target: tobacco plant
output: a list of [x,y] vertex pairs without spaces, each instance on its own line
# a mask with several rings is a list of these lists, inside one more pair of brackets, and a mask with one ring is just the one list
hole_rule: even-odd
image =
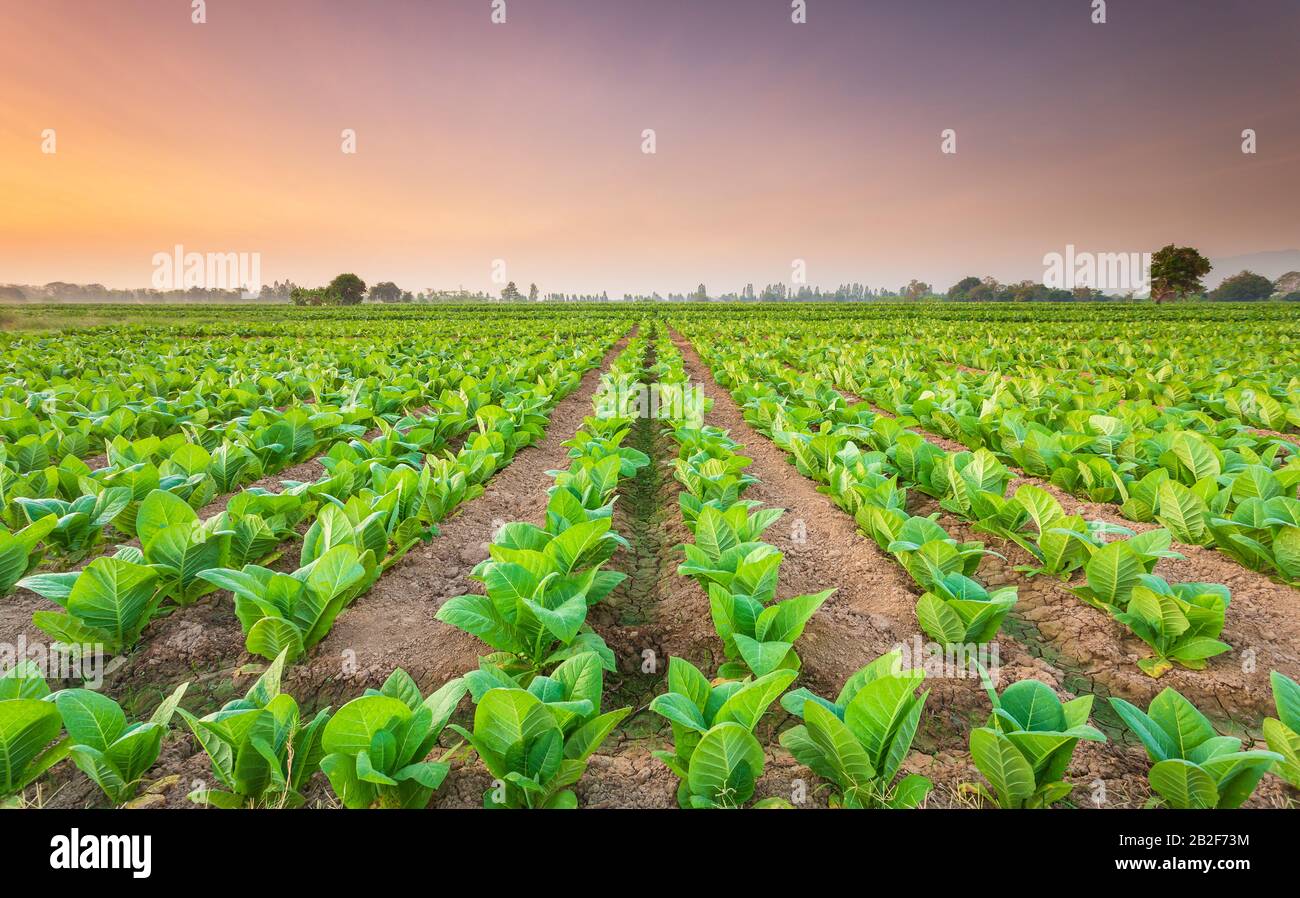
[[1283,757],[1278,763],[1276,773],[1296,788],[1300,790],[1300,686],[1292,679],[1274,670],[1270,675],[1278,717],[1264,719],[1263,730],[1269,748]]
[[182,606],[191,604],[203,595],[217,588],[199,576],[205,571],[224,567],[230,563],[230,548],[234,531],[223,529],[223,520],[220,515],[206,522],[200,520],[189,504],[172,494],[161,490],[154,490],[140,504],[136,518],[136,528],[145,562],[159,574],[158,588],[165,597]]
[[1272,751],[1255,750],[1243,751],[1241,739],[1218,735],[1206,717],[1177,691],[1167,688],[1152,700],[1147,713],[1121,698],[1111,698],[1110,703],[1125,724],[1141,741],[1152,763],[1148,776],[1151,787],[1158,797],[1153,802],[1179,809],[1239,808],[1251,795],[1260,780],[1276,763],[1284,761],[1283,755]]
[[204,571],[198,576],[214,585],[231,591],[235,600],[235,612],[246,634],[246,649],[251,653],[270,659],[285,657],[292,663],[327,635],[338,615],[368,583],[376,566],[370,551],[359,553],[354,545],[344,544],[328,550],[291,574],[281,573],[249,563],[242,570],[218,569]]
[[134,797],[144,776],[157,760],[172,717],[189,684],[184,682],[161,703],[147,721],[129,723],[121,707],[111,698],[86,689],[67,689],[52,696],[70,740],[70,756],[76,764],[104,793],[113,804],[120,805]]
[[556,535],[528,523],[508,523],[490,549],[490,558],[476,567],[470,577],[484,583],[486,595],[470,594],[449,599],[437,612],[437,619],[473,634],[497,651],[492,658],[526,685],[528,678],[580,652],[596,651],[609,671],[614,669],[613,654],[586,623],[587,611],[626,578],[625,574],[599,568],[626,541],[610,530],[610,519],[604,517],[576,523]]
[[[451,728],[470,743],[496,781],[484,793],[485,808],[577,808],[577,797],[570,787],[582,777],[590,757],[631,709],[625,708],[599,714],[599,702],[587,698],[549,701],[542,697],[556,688],[556,679],[539,677],[533,679],[528,689],[500,686],[488,689],[477,702],[472,732],[452,723]],[[598,670],[599,664],[585,664],[586,670]]]
[[1093,695],[1085,695],[1062,703],[1052,688],[1037,680],[1023,680],[1011,685],[999,696],[990,683],[985,686],[994,710],[987,726],[972,730],[970,740],[972,759],[988,784],[967,784],[966,789],[999,808],[1044,808],[1068,797],[1074,786],[1064,779],[1078,740],[1105,741],[1105,735],[1087,723],[1092,708]]
[[670,721],[674,740],[673,751],[657,751],[653,754],[679,777],[678,802],[682,808],[739,807],[752,797],[756,781],[763,771],[764,751],[752,733],[765,712],[798,675],[792,670],[778,670],[746,681],[728,680],[714,684],[685,659],[671,657],[668,668],[668,691],[652,700],[650,709]]
[[349,808],[424,808],[451,768],[447,762],[427,760],[446,724],[468,687],[464,679],[458,677],[424,698],[409,675],[399,668],[390,675],[379,691],[367,689],[364,695],[343,705],[325,725],[321,738],[322,757],[320,766],[340,800]]
[[780,742],[800,762],[837,787],[830,806],[846,808],[913,808],[922,804],[934,784],[924,776],[909,773],[895,784],[895,778],[910,749],[929,691],[915,695],[925,678],[924,669],[902,670],[902,653],[891,652],[876,659],[850,677],[833,703],[800,687],[782,696],[781,704],[805,723],[781,733]]
[[63,726],[57,708],[50,698],[50,689],[34,662],[24,661],[0,675],[0,808],[9,805],[11,799],[44,773],[68,755],[71,745],[67,738],[58,738]]
[[0,523],[0,597],[8,595],[19,580],[34,570],[43,558],[42,541],[56,526],[58,519],[51,514],[12,533]]
[[84,558],[104,539],[104,528],[120,514],[132,500],[130,490],[122,487],[103,488],[97,495],[89,494],[70,501],[54,498],[31,499],[19,497],[13,501],[21,508],[27,523],[34,523],[48,516],[54,516],[57,523],[45,537],[47,544],[61,555],[72,561]]
[[1085,567],[1086,585],[1073,589],[1085,602],[1107,612],[1130,629],[1152,649],[1154,657],[1139,659],[1138,666],[1147,675],[1158,678],[1178,664],[1193,670],[1205,669],[1208,659],[1231,650],[1231,646],[1217,638],[1224,626],[1231,595],[1227,587],[1217,584],[1197,583],[1171,584],[1149,572],[1164,551],[1159,548],[1160,543],[1167,543],[1167,533],[1151,547],[1152,535],[1163,531],[1152,531],[1134,539],[1109,544],[1095,552]]
[[110,655],[125,652],[135,645],[144,629],[152,619],[165,594],[158,589],[159,573],[143,563],[139,550],[123,549],[114,555],[96,558],[80,571],[32,575],[18,584],[60,605],[65,610],[58,612],[41,610],[33,613],[32,620],[36,627],[66,646],[101,645]]
[[182,708],[175,709],[189,726],[201,748],[209,755],[214,775],[222,789],[198,789],[188,795],[191,801],[220,808],[259,807],[299,807],[303,802],[302,789],[319,766],[322,756],[321,735],[330,711],[325,708],[304,725],[294,697],[281,692],[281,678],[287,655],[281,652],[242,698],[228,703],[220,709],[199,719]]

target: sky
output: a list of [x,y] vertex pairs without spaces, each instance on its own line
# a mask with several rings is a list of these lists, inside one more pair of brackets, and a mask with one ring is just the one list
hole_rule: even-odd
[[[687,293],[703,282],[713,294],[792,279],[800,260],[812,285],[852,282],[895,288],[916,277],[943,289],[966,274],[1039,280],[1047,252],[1146,252],[1175,241],[1218,257],[1300,248],[1300,4],[1293,0],[1109,0],[1105,24],[1093,24],[1093,0],[807,0],[806,24],[793,24],[791,0],[504,0],[506,23],[493,23],[493,0],[207,0],[205,23],[194,24],[190,0],[0,0],[0,283],[94,282],[113,287],[149,287],[159,251],[259,253],[262,278],[318,286],[343,270],[410,288],[494,289],[493,270],[545,292]],[[1242,153],[1244,129],[1256,131],[1257,153]],[[956,153],[941,152],[946,129],[955,131]],[[344,129],[355,133],[355,153],[344,152]],[[654,130],[655,153],[645,153],[645,130]]]

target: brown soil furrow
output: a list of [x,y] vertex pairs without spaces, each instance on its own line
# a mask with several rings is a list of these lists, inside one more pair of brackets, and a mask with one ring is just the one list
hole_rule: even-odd
[[635,422],[629,443],[649,455],[652,461],[633,479],[620,482],[614,516],[614,529],[630,541],[630,549],[616,554],[612,565],[629,577],[616,591],[592,609],[588,620],[613,651],[619,662],[619,673],[606,675],[606,708],[630,706],[633,710],[597,753],[576,788],[582,807],[676,808],[677,778],[650,752],[671,746],[671,730],[664,719],[647,708],[652,698],[664,691],[668,658],[683,657],[707,672],[716,667],[714,652],[721,653],[705,603],[699,608],[700,593],[695,583],[675,574],[680,554],[674,547],[690,537],[682,523],[677,498],[682,489],[673,476],[672,463],[677,445],[664,433],[664,422],[643,417]]

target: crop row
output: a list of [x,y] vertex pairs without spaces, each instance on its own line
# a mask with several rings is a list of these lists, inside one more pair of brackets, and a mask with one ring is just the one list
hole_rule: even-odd
[[[1300,476],[1300,445],[1252,433],[1231,419],[1217,421],[1203,413],[1129,405],[1107,408],[1093,404],[1085,391],[1063,391],[1070,407],[1018,395],[992,374],[974,386],[959,373],[953,381],[922,380],[922,376],[852,368],[856,377],[812,363],[812,369],[840,378],[834,382],[935,433],[977,449],[987,449],[1031,476],[1046,478],[1057,487],[1095,502],[1113,503],[1129,521],[1163,524],[1181,543],[1216,547],[1248,568],[1274,573],[1291,582],[1300,581],[1300,502],[1296,497]],[[801,370],[810,365],[808,359],[797,360]]]
[[[506,405],[476,404],[468,424],[474,428],[457,452],[439,458],[421,431],[391,431],[372,441],[357,439],[332,451],[323,476],[315,482],[292,484],[279,494],[247,489],[211,518],[202,521],[191,506],[167,490],[151,490],[140,502],[134,525],[142,543],[93,560],[81,571],[32,575],[18,584],[60,605],[63,611],[36,611],[32,623],[66,646],[98,645],[110,653],[128,652],[165,601],[182,607],[221,587],[232,591],[249,652],[271,659],[285,653],[293,662],[327,634],[338,614],[416,542],[434,536],[437,523],[483,489],[481,485],[525,446],[540,438],[551,407],[578,386],[583,371],[594,363],[600,350],[591,350],[550,373],[544,382],[520,381],[501,396]],[[279,545],[306,524],[297,569],[287,573],[261,566],[275,556]]]
[[[484,358],[464,373],[431,382],[425,390],[407,390],[405,402],[428,401],[414,416],[386,406],[371,407],[349,399],[344,405],[297,406],[283,411],[265,408],[225,425],[162,438],[151,436],[129,441],[119,436],[108,442],[107,466],[94,471],[70,454],[54,467],[42,450],[20,454],[27,436],[13,446],[0,442],[0,596],[38,563],[45,549],[73,563],[96,549],[110,527],[126,537],[139,537],[137,518],[143,499],[159,489],[198,510],[212,500],[327,450],[321,462],[338,478],[386,457],[390,466],[402,461],[418,468],[424,455],[434,456],[473,429],[490,430],[497,426],[493,419],[517,413],[519,405],[552,393],[558,385],[554,370],[583,355],[579,349],[538,344],[512,364]],[[381,434],[372,444],[359,439],[374,424]]]
[[[866,348],[832,340],[799,345],[755,336],[746,340],[747,359],[766,368],[766,377],[786,381],[786,391],[803,392],[811,399],[834,384],[916,424],[975,449],[988,449],[1001,461],[1091,501],[1114,503],[1125,517],[1139,523],[1161,523],[1180,543],[1217,547],[1243,565],[1294,581],[1300,578],[1300,454],[1300,445],[1251,431],[1235,419],[1217,419],[1203,412],[1130,403],[1104,387],[1097,394],[1085,386],[1045,393],[1030,382],[956,372],[947,380],[929,364],[912,364],[907,353],[873,344]],[[808,383],[784,366],[815,375]]]
[[[812,478],[912,575],[924,592],[916,610],[921,628],[942,644],[982,642],[994,639],[1002,617],[1015,604],[1014,587],[990,593],[971,577],[985,548],[951,539],[933,519],[910,516],[898,481],[914,471],[907,459],[925,443],[890,419],[874,417],[868,424],[824,392],[816,405],[782,395],[747,369],[741,351],[714,342],[703,347],[705,358],[746,412],[746,419],[789,453],[800,472]],[[1102,541],[1103,528],[1089,528],[1081,521],[1060,521],[1042,531],[1069,530],[1062,545],[1085,547],[1078,553],[1090,577],[1079,593],[1094,600],[1103,593],[1112,601],[1106,606],[1150,643],[1156,655],[1142,667],[1157,677],[1173,660],[1193,668],[1204,667],[1203,651],[1213,655],[1228,648],[1207,634],[1220,631],[1227,599],[1225,588],[1198,584],[1169,585],[1149,571],[1155,560],[1168,552],[1168,534],[1157,531],[1110,544]],[[1166,804],[1178,807],[1235,806],[1246,800],[1264,773],[1277,764],[1280,773],[1295,783],[1296,741],[1277,720],[1264,724],[1271,751],[1241,751],[1241,740],[1217,735],[1206,718],[1173,689],[1167,689],[1154,700],[1149,716],[1120,698],[1110,700],[1116,711],[1144,744],[1153,763],[1150,785]],[[1086,723],[1093,696],[1087,695],[1062,704],[1048,685],[1030,680],[1013,684],[1000,696],[988,685],[994,713],[989,726],[971,733],[971,756],[988,783],[969,790],[1000,806],[1045,806],[1068,796],[1069,786],[1062,778],[1077,739],[1104,738]],[[997,495],[1010,477],[1003,474],[981,479],[978,470],[997,462],[986,453],[977,470],[966,472],[977,454],[950,455],[931,447],[948,470],[939,490],[933,477],[924,483],[949,509],[962,514],[961,501],[981,491]],[[891,778],[858,783],[852,799],[843,791],[839,802],[864,801],[891,806]],[[1273,681],[1280,718],[1293,720],[1294,682],[1275,672]],[[898,685],[892,715],[922,713],[911,701],[923,673],[914,671],[907,690]],[[861,671],[845,687],[851,702],[854,689],[892,668],[897,675],[898,656]],[[924,798],[925,786],[918,779],[898,783],[902,801]],[[1026,503],[1051,524],[1048,494],[1026,494]],[[824,759],[812,769],[843,786],[843,769]],[[844,702],[821,702],[845,721]],[[886,447],[863,453],[856,440]],[[796,714],[801,697],[786,707]],[[857,738],[884,738],[864,731]],[[909,744],[914,725],[903,730]],[[838,408],[850,420],[836,420]],[[889,437],[883,445],[873,434]]]

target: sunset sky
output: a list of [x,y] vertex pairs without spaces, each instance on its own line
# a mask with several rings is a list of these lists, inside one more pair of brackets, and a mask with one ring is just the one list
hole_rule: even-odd
[[[790,279],[792,260],[805,259],[810,283],[830,287],[849,280],[896,288],[915,276],[944,289],[964,274],[1040,279],[1043,254],[1059,250],[1148,251],[1173,241],[1218,257],[1300,247],[1300,4],[1293,0],[1110,0],[1104,26],[1090,23],[1091,0],[808,0],[808,25],[792,25],[790,0],[507,0],[507,24],[491,24],[492,0],[207,0],[207,24],[191,24],[191,0],[0,0],[0,283],[97,282],[116,287],[148,287],[154,254],[180,244],[195,252],[260,252],[263,278],[316,286],[343,270],[415,290],[431,287],[489,289],[492,261],[504,258],[510,279],[548,291],[688,292],[702,281],[715,293]],[[957,133],[957,154],[940,153],[940,134],[949,127]],[[1241,153],[1241,131],[1258,132],[1258,154]],[[657,154],[642,153],[642,130],[656,129]],[[341,131],[356,130],[357,154],[343,154]],[[43,130],[56,130],[57,154],[42,154]]]

